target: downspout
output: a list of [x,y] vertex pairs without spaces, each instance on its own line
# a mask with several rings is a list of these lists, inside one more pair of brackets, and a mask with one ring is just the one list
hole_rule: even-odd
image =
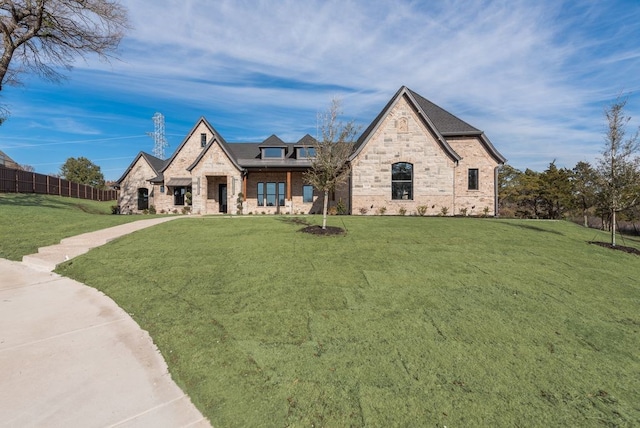
[[452,216],[455,216],[456,200],[456,180],[457,170],[459,166],[459,162],[455,160],[454,168],[453,173],[454,171],[453,178],[453,191],[452,212]]
[[494,217],[499,217],[499,191],[498,184],[499,170],[499,166],[494,167]]

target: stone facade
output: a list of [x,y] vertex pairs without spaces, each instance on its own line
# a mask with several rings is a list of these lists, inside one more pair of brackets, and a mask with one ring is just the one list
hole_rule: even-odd
[[[349,162],[350,172],[349,180],[329,196],[329,207],[333,210],[343,206],[347,213],[359,215],[391,214],[452,215],[496,215],[496,168],[505,161],[482,132],[403,86],[356,142]],[[303,172],[310,167],[310,160],[296,157],[298,149],[314,139],[307,135],[297,143],[285,143],[273,136],[261,143],[244,143],[228,144],[205,119],[201,118],[168,161],[163,161],[147,154],[140,154],[119,181],[121,188],[120,205],[133,213],[138,210],[137,198],[139,189],[148,189],[149,205],[154,205],[157,212],[180,212],[187,209],[196,214],[238,214],[238,199],[242,199],[242,213],[247,214],[302,214],[322,212],[323,196],[314,188],[312,202],[304,202]],[[283,157],[269,158],[262,149],[274,140],[283,151]],[[274,183],[277,191],[266,196],[267,189],[273,189]],[[263,189],[264,197],[258,198],[258,188]]]
[[126,174],[125,178],[120,184],[120,195],[119,204],[123,214],[139,212],[138,205],[138,200],[140,193],[140,189],[146,189],[148,197],[148,206],[153,205],[155,195],[154,188],[148,180],[156,175],[152,167],[144,156],[139,155],[132,165],[128,174]]

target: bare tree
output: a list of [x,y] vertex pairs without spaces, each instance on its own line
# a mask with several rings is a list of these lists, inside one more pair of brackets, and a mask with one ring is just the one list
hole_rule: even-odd
[[0,30],[2,37],[2,44],[0,48],[0,91],[4,84],[14,84],[19,82],[19,75],[26,72],[35,72],[47,79],[57,81],[63,78],[57,68],[70,69],[75,57],[94,53],[106,59],[118,46],[128,26],[127,10],[117,2],[109,0],[1,0],[0,5]]
[[611,245],[615,247],[616,219],[616,213],[631,208],[640,202],[640,159],[636,156],[640,149],[639,136],[640,129],[627,138],[627,126],[631,118],[625,114],[626,99],[619,98],[604,111],[607,122],[607,130],[605,134],[605,148],[601,156],[598,160],[598,170],[602,184],[601,189],[603,201],[611,214]]
[[345,123],[340,120],[341,110],[341,101],[335,97],[326,112],[318,115],[321,137],[314,145],[315,157],[311,158],[311,169],[304,174],[304,181],[323,193],[323,220],[322,229],[326,229],[329,193],[335,191],[336,187],[346,181],[350,171],[348,161],[353,149],[354,138],[359,129],[354,125],[354,120]]

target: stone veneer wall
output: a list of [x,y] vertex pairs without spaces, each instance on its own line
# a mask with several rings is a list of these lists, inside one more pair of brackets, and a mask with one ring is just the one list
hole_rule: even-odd
[[[386,214],[398,214],[401,208],[405,209],[407,214],[414,214],[419,206],[427,206],[427,215],[437,215],[445,206],[451,215],[454,205],[454,176],[455,162],[445,154],[433,135],[424,125],[405,99],[401,98],[391,109],[388,115],[383,119],[362,150],[352,162],[352,214],[365,214],[370,215],[378,213],[384,208]],[[413,164],[413,200],[393,200],[391,193],[391,173],[392,163],[407,162]]]
[[118,202],[122,213],[135,213],[139,212],[137,208],[138,206],[138,189],[145,188],[149,190],[149,206],[154,205],[154,197],[153,188],[148,180],[156,175],[153,170],[146,160],[141,156],[136,162],[121,184],[120,196]]
[[[467,209],[467,215],[484,215],[484,209],[488,207],[487,214],[491,216],[495,215],[495,170],[499,165],[489,154],[485,149],[478,137],[461,138],[449,139],[448,143],[462,158],[456,170],[455,187],[455,214],[460,214],[462,209]],[[471,168],[478,168],[478,190],[468,190],[468,170]]]
[[190,172],[193,178],[192,191],[193,196],[192,203],[192,211],[196,214],[219,214],[218,187],[219,184],[227,183],[227,214],[237,214],[237,202],[238,194],[242,192],[242,177],[241,172],[229,159],[219,145],[215,142],[208,150],[195,168]]

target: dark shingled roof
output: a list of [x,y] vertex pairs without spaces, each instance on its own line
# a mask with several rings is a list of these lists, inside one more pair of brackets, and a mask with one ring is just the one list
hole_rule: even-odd
[[481,133],[481,131],[428,100],[415,92],[407,88],[407,92],[412,95],[420,107],[431,120],[438,131],[442,134],[458,134]]
[[272,134],[272,135],[265,140],[261,143],[260,144],[261,147],[286,147],[287,145],[278,137],[277,136]]
[[305,136],[300,139],[296,144],[295,142],[295,146],[304,147],[310,147],[314,146],[317,142],[317,140],[313,137],[308,134],[305,135]]
[[141,151],[134,159],[124,173],[124,174],[115,182],[119,184],[131,170],[140,157],[143,157],[157,175],[157,176],[149,181],[157,182],[161,182],[163,179],[162,175],[160,172],[166,165],[168,161],[160,159],[152,155],[145,152]]

